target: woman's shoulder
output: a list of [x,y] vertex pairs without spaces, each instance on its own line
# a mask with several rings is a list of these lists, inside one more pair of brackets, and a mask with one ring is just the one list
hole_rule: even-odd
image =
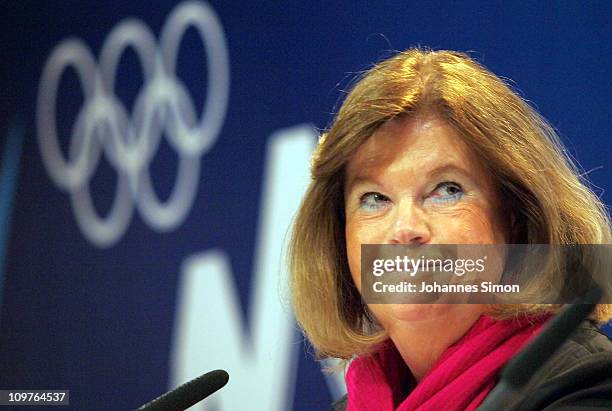
[[575,410],[583,408],[594,409],[612,409],[612,340],[590,322],[586,322],[579,327],[542,368],[536,374],[525,391],[524,399],[514,408],[522,410],[553,410],[570,409]]
[[[514,408],[518,410],[545,410],[577,409],[589,407],[593,409],[612,409],[612,340],[590,322],[585,322],[580,326],[540,370],[529,384],[521,401]],[[346,409],[347,403],[347,395],[332,403],[330,411],[342,411]]]
[[606,351],[608,352],[612,351],[612,339],[590,321],[586,321],[569,337],[570,344],[575,344],[585,349],[589,352],[602,352]]
[[[599,361],[609,365],[612,360],[612,340],[598,328],[590,322],[586,321],[576,330],[543,367],[534,380],[536,381],[549,379],[563,376],[568,373],[578,370],[589,371],[595,371],[591,365],[592,362]],[[609,368],[607,376],[612,376]]]

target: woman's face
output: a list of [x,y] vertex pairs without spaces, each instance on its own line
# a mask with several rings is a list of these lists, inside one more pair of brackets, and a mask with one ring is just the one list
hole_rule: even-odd
[[[492,180],[477,158],[451,127],[435,117],[399,118],[389,121],[358,149],[347,165],[345,193],[346,235],[348,261],[354,282],[360,290],[361,244],[483,244],[506,243],[507,223],[501,211],[503,207]],[[478,318],[484,307],[476,305],[374,304],[369,308],[388,332],[403,322],[425,320],[448,314]]]

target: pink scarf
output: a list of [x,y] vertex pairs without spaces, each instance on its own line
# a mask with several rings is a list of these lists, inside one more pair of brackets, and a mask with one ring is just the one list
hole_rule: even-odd
[[444,352],[432,368],[416,386],[413,378],[394,345],[389,341],[382,346],[380,350],[371,356],[359,357],[352,361],[347,372],[346,379],[348,394],[347,411],[370,410],[424,411],[433,410],[475,410],[497,383],[499,373],[503,367],[524,345],[540,331],[549,316],[532,317],[519,320],[496,320],[487,316],[481,316],[466,334]]

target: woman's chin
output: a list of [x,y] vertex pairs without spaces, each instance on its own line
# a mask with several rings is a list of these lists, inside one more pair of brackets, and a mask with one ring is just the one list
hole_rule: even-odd
[[381,324],[386,327],[389,322],[411,322],[430,321],[437,318],[445,318],[450,310],[458,309],[463,305],[453,304],[379,304],[370,307]]

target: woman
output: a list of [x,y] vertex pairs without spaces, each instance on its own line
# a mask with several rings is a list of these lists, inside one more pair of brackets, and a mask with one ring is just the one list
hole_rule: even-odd
[[[403,410],[476,409],[496,384],[502,367],[539,331],[558,306],[542,305],[424,304],[364,304],[360,295],[360,244],[609,244],[611,240],[610,222],[603,205],[582,180],[551,127],[497,77],[465,55],[453,52],[412,49],[390,58],[368,71],[349,93],[328,132],[322,136],[312,160],[312,180],[296,219],[290,249],[293,302],[296,318],[320,356],[351,360],[346,376],[348,396],[336,404],[334,409],[367,410]],[[547,407],[612,406],[612,375],[590,366],[593,361],[612,367],[612,349],[607,338],[589,322],[554,356],[517,409],[543,409]],[[601,304],[593,315],[593,322],[604,322],[612,316],[610,306]],[[548,281],[564,283],[563,273]]]

